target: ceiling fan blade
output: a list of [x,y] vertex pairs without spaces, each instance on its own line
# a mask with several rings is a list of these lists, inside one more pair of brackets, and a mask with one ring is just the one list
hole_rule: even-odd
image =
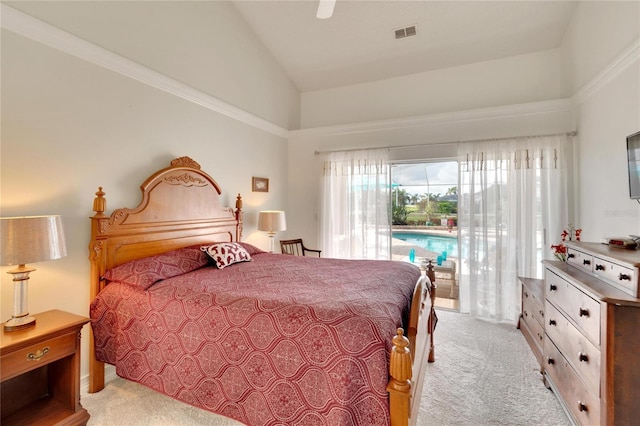
[[317,13],[317,18],[322,19],[326,19],[331,17],[335,6],[336,0],[319,0],[318,8]]

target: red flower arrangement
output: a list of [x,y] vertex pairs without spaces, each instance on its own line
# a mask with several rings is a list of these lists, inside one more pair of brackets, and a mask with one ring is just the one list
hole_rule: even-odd
[[580,241],[581,234],[582,230],[581,228],[574,228],[572,224],[569,224],[569,228],[562,231],[561,236],[561,242],[556,245],[551,245],[554,255],[557,259],[562,261],[566,261],[567,248],[564,244],[565,241],[571,241],[575,238],[576,241]]

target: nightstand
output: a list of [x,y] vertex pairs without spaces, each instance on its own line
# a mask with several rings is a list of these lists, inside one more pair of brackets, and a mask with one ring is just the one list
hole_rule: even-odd
[[27,329],[12,331],[2,331],[0,343],[1,415],[0,421],[3,426],[16,425],[86,425],[90,414],[80,405],[80,330],[90,319],[58,310],[52,310],[35,315],[36,325]]

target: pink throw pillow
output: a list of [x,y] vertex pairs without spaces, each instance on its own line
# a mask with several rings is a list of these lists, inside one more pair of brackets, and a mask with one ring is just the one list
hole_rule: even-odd
[[116,281],[124,283],[140,289],[145,290],[158,281],[172,277],[195,270],[208,264],[209,260],[205,253],[200,250],[200,245],[196,245],[175,250],[149,257],[139,259],[116,266],[105,273],[104,278],[112,281]]

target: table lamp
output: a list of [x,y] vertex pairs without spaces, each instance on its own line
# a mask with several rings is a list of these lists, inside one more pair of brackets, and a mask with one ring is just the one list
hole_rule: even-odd
[[285,211],[260,211],[259,214],[258,226],[258,230],[267,232],[270,238],[270,252],[273,253],[274,251],[274,237],[276,232],[286,230],[286,226]]
[[14,302],[13,315],[4,325],[5,330],[10,331],[25,328],[35,325],[35,318],[30,316],[27,307],[29,273],[36,269],[27,265],[27,263],[34,263],[61,258],[67,255],[61,217],[57,215],[50,216],[12,217],[0,218],[0,265],[4,266],[13,265],[19,265],[15,268],[7,272],[13,276],[14,288]]

